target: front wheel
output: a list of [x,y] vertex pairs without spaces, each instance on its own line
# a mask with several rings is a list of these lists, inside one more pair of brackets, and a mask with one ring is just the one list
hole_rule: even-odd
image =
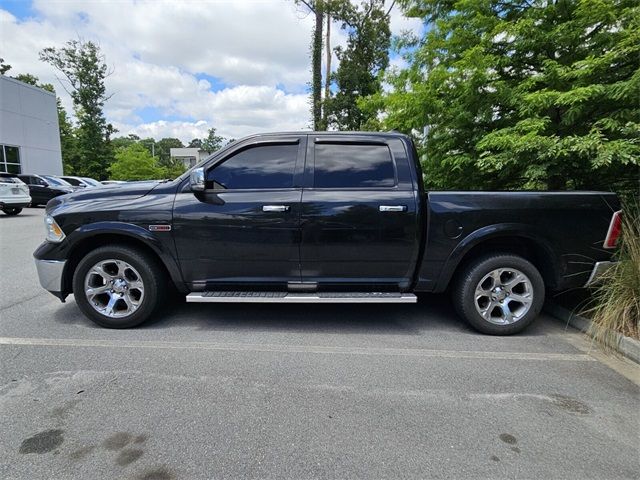
[[143,251],[125,246],[110,246],[98,248],[86,255],[77,266],[73,279],[73,288],[74,296],[79,307],[86,316],[99,325],[108,328],[127,328],[136,326],[147,320],[158,308],[165,297],[166,279],[163,271],[153,257]]
[[466,265],[458,276],[452,293],[455,307],[461,317],[477,330],[485,334],[498,335],[508,335],[520,332],[533,322],[540,312],[544,302],[545,289],[542,277],[534,265],[526,259],[515,255],[498,254],[479,258]]
[[8,216],[13,216],[17,215],[22,212],[22,208],[14,207],[6,207],[1,210]]

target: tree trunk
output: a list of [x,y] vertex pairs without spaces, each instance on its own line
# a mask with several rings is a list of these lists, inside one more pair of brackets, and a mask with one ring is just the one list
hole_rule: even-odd
[[327,130],[328,123],[326,103],[330,97],[331,69],[331,54],[332,56],[330,38],[331,15],[328,12],[326,16],[327,20],[325,39],[325,48],[326,62],[325,79],[324,96],[322,112],[322,123],[321,130]]
[[321,2],[317,2],[315,10],[315,28],[312,41],[312,106],[313,128],[317,130],[321,128],[322,114],[322,43],[323,20],[324,18]]

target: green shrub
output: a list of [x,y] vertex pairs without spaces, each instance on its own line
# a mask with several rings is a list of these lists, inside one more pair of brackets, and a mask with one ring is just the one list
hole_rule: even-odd
[[623,209],[622,237],[618,254],[618,262],[602,277],[602,281],[594,293],[593,299],[595,306],[590,309],[589,313],[593,321],[591,332],[596,341],[607,347],[615,346],[615,331],[638,339],[640,334],[640,203],[636,200]]

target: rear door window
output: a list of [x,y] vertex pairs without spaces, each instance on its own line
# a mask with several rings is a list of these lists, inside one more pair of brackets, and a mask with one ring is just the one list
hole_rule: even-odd
[[396,177],[394,163],[388,146],[377,144],[348,144],[316,143],[315,148],[314,177],[314,188],[361,188],[392,187],[396,185]]

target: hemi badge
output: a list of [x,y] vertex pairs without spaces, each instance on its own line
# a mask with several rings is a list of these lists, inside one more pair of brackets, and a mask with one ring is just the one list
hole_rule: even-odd
[[148,229],[150,230],[148,231],[155,231],[162,232],[171,231],[171,225],[149,225]]

